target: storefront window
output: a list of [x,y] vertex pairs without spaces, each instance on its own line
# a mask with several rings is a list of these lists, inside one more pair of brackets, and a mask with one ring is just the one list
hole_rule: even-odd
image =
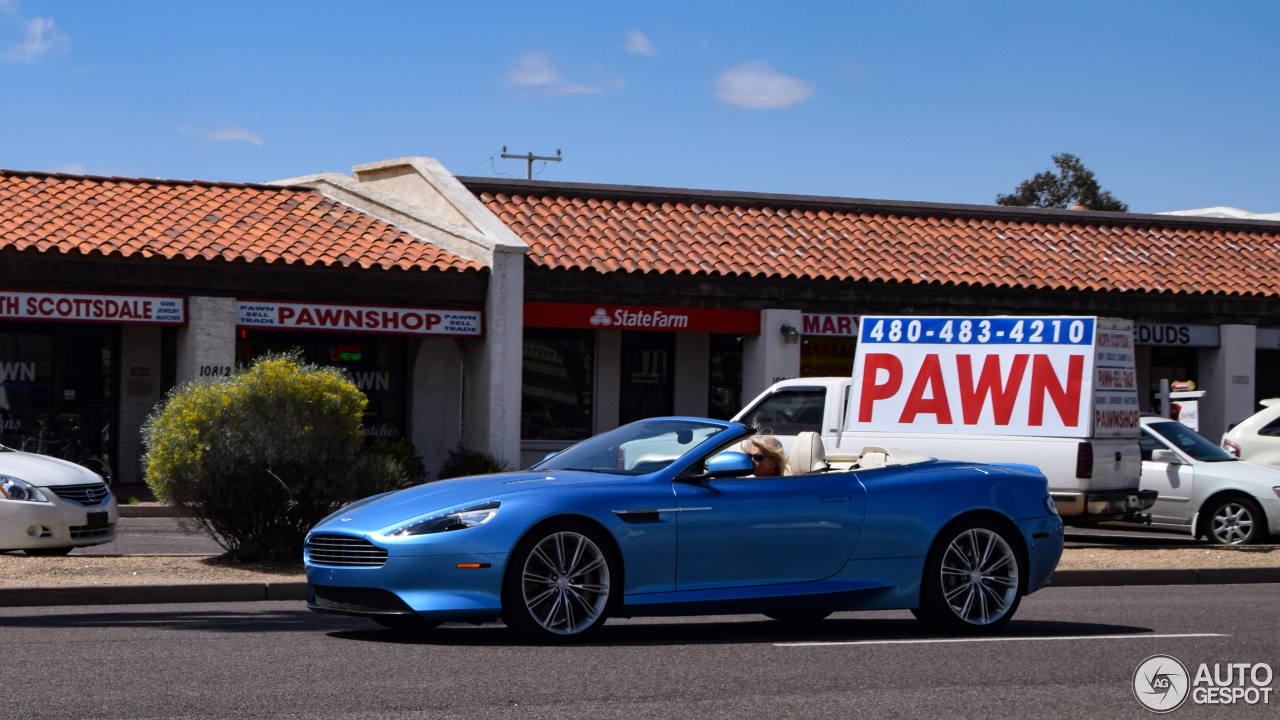
[[369,399],[364,418],[364,430],[369,441],[394,440],[405,437],[407,414],[407,338],[391,335],[360,335],[340,333],[313,333],[240,329],[236,346],[236,363],[248,363],[268,352],[287,352],[300,349],[305,360],[321,365],[341,368],[347,376]]
[[1272,398],[1280,397],[1280,375],[1275,369],[1280,367],[1280,350],[1272,349],[1257,349],[1256,353],[1255,374],[1256,380],[1255,387],[1256,401]]
[[632,332],[622,333],[621,378],[619,423],[624,424],[647,418],[672,415],[674,411],[674,387],[673,376],[675,336],[669,332]]
[[1158,410],[1160,406],[1157,396],[1160,390],[1160,381],[1167,378],[1171,383],[1198,379],[1198,350],[1194,348],[1154,346],[1151,349],[1151,367],[1148,394],[1148,407]]
[[849,337],[807,336],[802,339],[801,348],[800,377],[850,377],[852,372],[857,339]]
[[586,330],[573,330],[526,328],[524,332],[523,359],[523,383],[521,417],[521,438],[525,440],[581,440],[593,435],[594,332]]
[[710,334],[710,383],[708,409],[709,417],[716,419],[727,420],[733,417],[742,407],[743,400],[741,396],[742,388],[743,343],[742,336],[722,334]]
[[110,462],[113,403],[113,361],[117,332],[115,327],[68,325],[51,326],[31,323],[0,325],[0,442],[11,448],[53,456],[86,465],[99,472],[105,471]]

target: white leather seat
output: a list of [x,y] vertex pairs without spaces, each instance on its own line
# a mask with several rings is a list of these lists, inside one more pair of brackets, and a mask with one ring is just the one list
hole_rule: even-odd
[[858,466],[859,469],[870,469],[884,467],[888,460],[888,455],[886,452],[876,451],[869,448],[860,455]]
[[829,466],[825,458],[825,449],[820,435],[815,432],[810,431],[799,433],[793,443],[789,460],[789,474],[799,475],[827,469]]

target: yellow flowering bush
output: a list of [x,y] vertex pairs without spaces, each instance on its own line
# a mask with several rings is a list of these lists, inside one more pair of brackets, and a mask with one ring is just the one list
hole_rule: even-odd
[[143,429],[147,449],[146,480],[159,501],[186,509],[232,556],[243,560],[299,558],[306,531],[337,507],[356,498],[367,484],[361,476],[363,437],[361,422],[368,399],[337,369],[304,364],[297,355],[272,355],[258,361],[247,371],[221,382],[188,385],[172,392]]

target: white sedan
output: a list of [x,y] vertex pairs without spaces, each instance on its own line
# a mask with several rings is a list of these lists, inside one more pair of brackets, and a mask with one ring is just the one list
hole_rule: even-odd
[[1280,469],[1238,460],[1186,426],[1162,417],[1143,417],[1141,421],[1140,445],[1142,457],[1141,489],[1157,491],[1159,497],[1149,512],[1153,523],[1182,525],[1196,537],[1205,536],[1211,543],[1232,545],[1267,542],[1269,532],[1280,535]]
[[1221,447],[1231,455],[1249,462],[1280,467],[1280,397],[1260,401],[1264,409],[1237,424],[1222,436]]
[[0,551],[21,549],[30,555],[66,555],[72,548],[106,543],[115,539],[118,511],[116,501],[101,476],[82,466],[47,456],[21,452],[0,446]]

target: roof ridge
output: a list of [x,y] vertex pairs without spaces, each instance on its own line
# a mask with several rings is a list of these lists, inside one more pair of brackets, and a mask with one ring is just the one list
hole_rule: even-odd
[[93,175],[85,174],[81,175],[53,172],[16,170],[0,168],[0,177],[34,177],[53,178],[63,180],[79,180],[97,182],[117,182],[159,185],[178,185],[208,187],[237,188],[279,191],[289,190],[316,193],[313,188],[296,185],[273,185],[262,183],[252,183],[221,181],[191,180]]

